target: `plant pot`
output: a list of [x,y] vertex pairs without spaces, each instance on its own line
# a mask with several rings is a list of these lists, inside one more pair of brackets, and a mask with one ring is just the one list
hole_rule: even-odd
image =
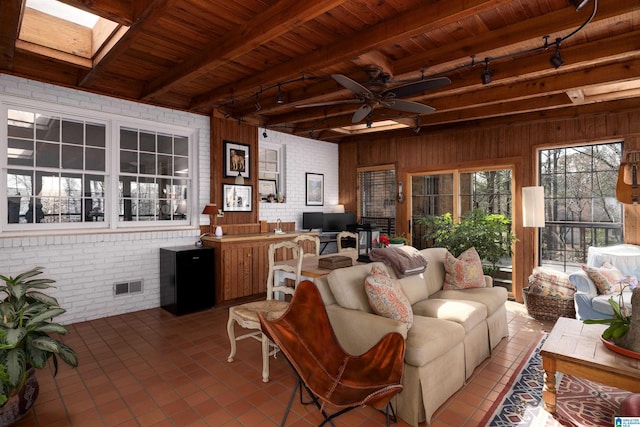
[[404,243],[391,243],[387,246],[392,247],[400,247],[404,246]]
[[8,426],[19,420],[27,414],[33,405],[39,393],[39,385],[35,373],[35,368],[28,369],[28,376],[22,389],[16,394],[10,397],[6,403],[0,409],[0,427]]

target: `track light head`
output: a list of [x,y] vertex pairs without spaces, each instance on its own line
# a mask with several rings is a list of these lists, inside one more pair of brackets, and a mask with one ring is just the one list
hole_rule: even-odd
[[417,136],[421,130],[420,120],[420,116],[418,114],[415,119],[415,128],[414,126],[413,131]]
[[583,7],[590,1],[588,0],[568,0],[568,3],[576,8],[576,11],[578,11]]
[[560,50],[560,39],[556,39],[555,46],[556,44],[556,49],[554,53],[550,58],[550,63],[557,69],[565,63],[565,62],[561,55]]
[[278,83],[278,91],[276,95],[276,102],[277,104],[281,104],[285,103],[285,97],[282,91],[281,90],[281,85],[282,84]]
[[489,68],[489,58],[485,58],[485,68],[482,73],[481,76],[481,81],[483,85],[486,85],[491,83],[492,81],[492,77],[493,73],[492,72]]
[[225,119],[229,119],[227,118],[231,117],[231,113],[229,112],[225,112],[224,117]]
[[262,137],[266,139],[268,137],[266,129],[265,129],[262,135],[264,136]]
[[259,101],[258,96],[256,96],[256,100],[254,104],[255,109],[256,111],[260,111],[262,107]]

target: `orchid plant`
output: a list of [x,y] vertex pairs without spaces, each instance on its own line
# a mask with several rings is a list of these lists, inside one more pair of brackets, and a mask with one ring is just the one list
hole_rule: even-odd
[[614,317],[607,319],[588,319],[584,320],[584,324],[609,324],[610,326],[603,332],[602,337],[607,340],[611,339],[615,340],[620,338],[628,332],[631,322],[631,314],[625,303],[623,296],[623,291],[628,288],[632,290],[638,286],[638,280],[636,276],[626,276],[615,282],[619,285],[620,291],[618,295],[618,301],[615,300],[613,296],[608,299],[614,313]]

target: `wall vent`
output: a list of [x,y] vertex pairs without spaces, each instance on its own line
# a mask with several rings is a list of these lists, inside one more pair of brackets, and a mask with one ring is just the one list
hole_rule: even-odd
[[141,293],[143,288],[142,279],[134,280],[127,282],[120,282],[114,283],[113,288],[114,296],[118,296],[135,293]]

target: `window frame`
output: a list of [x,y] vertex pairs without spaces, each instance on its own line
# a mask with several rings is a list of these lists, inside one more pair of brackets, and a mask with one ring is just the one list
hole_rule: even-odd
[[[19,223],[8,223],[8,207],[6,202],[0,203],[0,232],[4,235],[17,234],[21,235],[70,230],[102,232],[137,229],[165,229],[190,228],[198,224],[199,213],[197,209],[198,201],[198,183],[199,173],[197,167],[199,129],[143,119],[124,117],[116,114],[78,108],[66,105],[37,100],[28,100],[3,95],[0,99],[0,149],[4,154],[0,160],[0,198],[7,201],[8,170],[16,168],[8,164],[7,152],[8,142],[8,110],[16,110],[56,117],[65,120],[75,120],[105,125],[105,168],[104,221],[98,222]],[[144,130],[153,130],[156,134],[165,133],[182,136],[188,139],[188,164],[189,172],[186,178],[187,182],[187,213],[183,219],[119,222],[118,211],[118,189],[120,140],[119,131],[122,126]],[[96,174],[93,170],[82,167],[83,174]],[[33,172],[42,170],[35,166],[24,169]],[[64,174],[64,168],[59,168]]]
[[[273,178],[264,174],[276,175],[276,192],[274,195],[280,194],[286,196],[286,175],[284,170],[286,162],[282,161],[285,155],[286,145],[260,140],[258,150],[258,182],[261,180],[273,181]],[[275,173],[271,171],[264,171],[261,164],[266,163],[266,160],[262,160],[261,151],[263,150],[269,150],[277,152],[277,159],[276,164],[277,170]],[[260,202],[268,202],[261,198]],[[286,198],[285,196],[284,203],[286,203]]]

